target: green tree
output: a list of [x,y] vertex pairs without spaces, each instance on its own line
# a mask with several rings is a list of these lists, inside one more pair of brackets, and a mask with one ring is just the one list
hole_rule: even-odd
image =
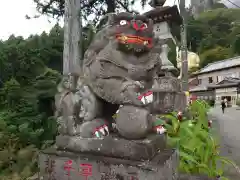
[[[32,170],[31,169],[36,162],[32,160],[36,151],[47,144],[53,143],[56,133],[56,122],[54,118],[54,96],[56,93],[56,86],[59,82],[61,77],[60,73],[55,70],[61,70],[62,59],[63,39],[63,29],[57,24],[49,34],[43,33],[39,36],[35,35],[25,39],[21,37],[10,36],[8,40],[0,42],[0,117],[0,173],[5,174],[27,172],[24,176],[29,176]],[[7,179],[13,179],[11,176]]]
[[230,57],[231,57],[231,50],[229,48],[225,48],[218,46],[218,47],[211,49],[208,50],[202,53],[200,56],[201,61],[200,62],[200,66],[203,67],[210,63],[217,61],[226,59]]
[[201,62],[201,67],[206,66],[208,63],[220,60],[234,56],[240,55],[239,50],[239,38],[240,28],[239,24],[240,18],[238,15],[240,13],[240,9],[230,9],[221,8],[217,9],[202,13],[197,19],[190,19],[188,23],[188,45],[191,45],[191,50],[196,52],[200,54]]
[[[83,0],[82,2],[81,0],[82,6],[82,14],[86,21],[90,20],[93,15],[95,17],[92,22],[96,23],[98,22],[102,15],[104,15],[107,13],[116,12],[120,10],[123,10],[127,12],[132,12],[139,13],[136,11],[132,10],[132,7],[139,1],[135,0],[130,0],[132,1],[126,0],[93,0],[87,1],[89,0]],[[59,18],[63,16],[64,15],[65,1],[66,0],[46,0],[48,1],[40,0],[32,0],[35,2],[37,10],[42,14],[46,14],[51,16],[55,18]],[[141,0],[141,1],[142,6],[146,6],[147,0]]]
[[240,55],[240,34],[236,36],[234,41],[233,44],[233,53],[238,54]]

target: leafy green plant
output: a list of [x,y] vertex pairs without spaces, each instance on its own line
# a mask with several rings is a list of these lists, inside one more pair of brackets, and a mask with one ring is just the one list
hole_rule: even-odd
[[240,106],[240,100],[237,100],[236,105],[239,106]]
[[[221,157],[219,153],[220,149],[219,143],[215,137],[213,137],[209,131],[208,122],[208,118],[207,113],[209,109],[209,105],[205,102],[196,100],[188,108],[188,113],[189,117],[183,117],[182,121],[177,120],[177,113],[174,112],[168,115],[165,115],[164,118],[171,120],[171,125],[166,123],[162,121],[167,131],[168,142],[170,146],[178,149],[179,155],[179,171],[181,172],[193,174],[204,174],[210,177],[215,177],[218,175],[220,175],[222,179],[227,179],[223,177],[223,170],[225,165],[230,164],[234,165],[234,163],[227,159],[223,157]],[[217,166],[217,162],[221,164],[221,167]]]

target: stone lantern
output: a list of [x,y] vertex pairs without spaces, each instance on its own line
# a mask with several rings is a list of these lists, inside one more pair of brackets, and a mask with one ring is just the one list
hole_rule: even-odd
[[153,98],[152,109],[154,114],[165,114],[169,113],[173,111],[179,111],[183,112],[185,109],[187,104],[186,99],[185,93],[181,90],[181,84],[180,80],[175,77],[169,76],[164,76],[156,79],[152,89],[153,94]]
[[168,58],[168,53],[170,49],[167,43],[167,42],[172,41],[176,46],[176,41],[177,41],[173,36],[171,32],[172,25],[175,25],[180,26],[182,22],[182,19],[179,13],[177,6],[171,6],[173,7],[165,6],[161,6],[164,4],[165,0],[153,0],[149,3],[154,9],[149,11],[144,14],[153,20],[154,22],[154,29],[155,37],[159,39],[159,46],[161,46],[161,51],[160,55],[162,62],[162,70],[168,74],[170,73],[174,76],[176,77],[179,73],[178,69],[172,64]]
[[170,61],[168,57],[169,48],[167,43],[170,39],[176,46],[176,40],[173,36],[171,32],[171,28],[173,24],[181,26],[182,22],[182,19],[179,13],[177,6],[167,7],[169,6],[162,6],[165,1],[159,0],[154,1],[156,2],[151,1],[150,5],[155,8],[145,13],[145,15],[150,18],[154,20],[154,27],[155,35],[159,40],[160,51],[160,55],[162,62],[162,67],[161,71],[160,76],[156,78],[154,84],[152,88],[153,96],[153,100],[152,107],[154,114],[164,114],[169,113],[173,111],[184,111],[186,104],[186,98],[185,94],[182,90],[180,80],[176,78],[179,73],[177,69]]

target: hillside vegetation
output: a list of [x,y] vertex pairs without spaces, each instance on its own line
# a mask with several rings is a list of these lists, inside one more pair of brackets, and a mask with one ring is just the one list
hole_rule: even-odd
[[240,14],[240,9],[227,9],[217,9],[203,13],[197,20],[191,19],[188,24],[188,45],[191,50],[198,53],[200,56],[201,62],[200,66],[203,67],[212,62],[240,55],[240,19],[239,12]]

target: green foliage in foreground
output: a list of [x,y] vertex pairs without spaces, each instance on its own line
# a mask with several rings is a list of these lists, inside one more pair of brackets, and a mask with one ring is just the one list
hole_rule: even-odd
[[240,106],[240,100],[237,100],[236,105],[239,106]]
[[[164,123],[167,130],[168,139],[170,147],[176,147],[179,151],[179,168],[180,172],[188,173],[193,174],[204,174],[210,177],[216,177],[217,175],[221,175],[222,179],[227,179],[223,177],[223,170],[225,165],[230,164],[235,166],[233,162],[225,158],[220,156],[220,147],[219,143],[215,137],[210,133],[208,126],[208,121],[207,114],[209,107],[209,105],[203,101],[199,101],[197,100],[190,105],[188,111],[189,118],[184,117],[182,122],[178,121],[176,112],[164,117],[171,120],[171,125]],[[217,166],[218,163],[222,166]]]

